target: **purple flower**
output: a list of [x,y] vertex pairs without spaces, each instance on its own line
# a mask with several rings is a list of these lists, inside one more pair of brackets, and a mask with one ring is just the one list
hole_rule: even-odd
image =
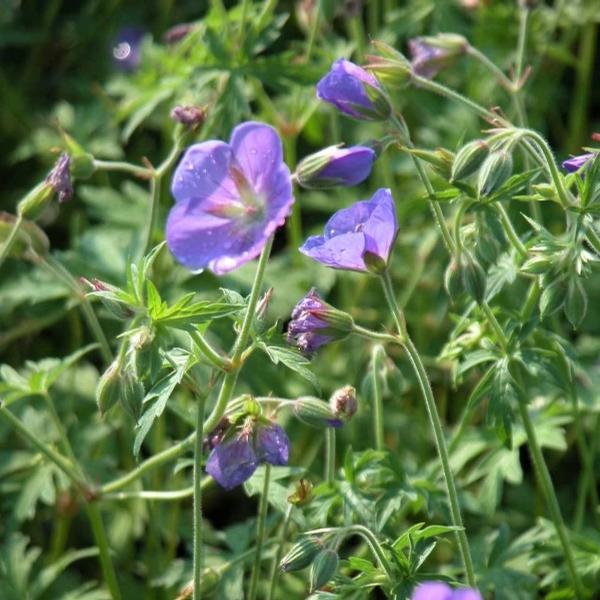
[[142,29],[137,27],[123,27],[118,34],[112,52],[115,63],[120,69],[127,71],[133,71],[138,67],[141,61],[141,49],[143,38],[146,32]]
[[[221,428],[216,435],[211,434],[208,445],[212,449],[206,464],[206,470],[224,489],[229,490],[241,484],[251,477],[258,465],[266,462],[273,465],[287,465],[289,456],[289,440],[284,430],[278,424],[270,422],[266,424],[260,423],[246,426],[232,438],[222,441],[226,434]],[[230,421],[222,425],[226,428]]]
[[289,439],[283,428],[275,423],[270,424],[270,425],[259,427],[256,437],[256,451],[260,461],[269,463],[273,465],[287,465],[289,456]]
[[334,62],[329,73],[320,80],[317,85],[317,97],[333,105],[346,115],[363,120],[387,120],[391,115],[391,106],[380,85],[376,78],[365,70],[351,62],[344,59],[340,59]]
[[363,272],[372,271],[379,272],[386,268],[398,230],[394,201],[390,189],[380,188],[370,200],[358,202],[351,206],[335,213],[326,224],[323,236],[313,236],[307,239],[299,251],[325,265],[333,268]]
[[409,40],[409,50],[411,55],[413,71],[418,75],[431,79],[441,70],[451,64],[454,59],[467,50],[468,44],[462,36],[451,34],[442,34],[432,37],[419,37]]
[[477,590],[470,588],[453,589],[443,582],[427,582],[419,585],[413,593],[411,600],[482,600],[482,596]]
[[297,178],[300,185],[308,189],[324,189],[337,186],[354,186],[365,180],[370,174],[376,155],[373,149],[365,146],[355,146],[348,148],[343,148],[336,146],[331,146],[303,159],[297,169]]
[[71,161],[70,156],[66,153],[62,153],[47,177],[46,180],[51,186],[54,192],[58,195],[58,199],[60,203],[69,200],[73,194],[73,190],[70,173],[70,165]]
[[169,247],[178,261],[191,270],[199,270],[207,267],[218,275],[231,271],[257,256],[275,230],[284,223],[294,201],[289,170],[283,161],[281,140],[273,127],[257,122],[247,122],[234,128],[229,145],[221,141],[208,141],[189,147],[175,171],[172,182],[172,193],[176,202],[169,215],[166,228],[166,235]]
[[322,300],[314,288],[313,288],[297,303],[291,314],[292,318],[288,326],[287,333],[288,342],[295,345],[306,354],[310,354],[331,341],[342,339],[352,331],[354,323],[350,315],[338,310]]
[[574,156],[564,161],[562,164],[563,169],[570,173],[576,172],[586,165],[590,161],[595,157],[595,153],[587,153],[582,155]]
[[239,485],[251,477],[258,465],[258,459],[254,450],[251,445],[248,434],[243,432],[231,440],[217,445],[212,451],[207,460],[206,469],[207,473],[213,477],[224,489],[229,490]]

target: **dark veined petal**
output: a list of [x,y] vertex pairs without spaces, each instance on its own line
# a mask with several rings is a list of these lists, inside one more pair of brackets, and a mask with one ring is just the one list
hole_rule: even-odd
[[351,270],[362,272],[367,270],[364,260],[364,253],[366,248],[365,237],[363,233],[343,233],[343,234],[327,239],[323,236],[316,236],[310,237],[300,249],[300,252],[327,266],[338,269]]
[[221,487],[227,490],[232,489],[250,478],[256,469],[258,464],[258,459],[246,436],[242,435],[230,441],[217,445],[212,451],[207,460],[206,469],[207,473],[213,477]]
[[256,453],[259,460],[275,465],[287,465],[289,457],[289,439],[284,429],[275,422],[269,425],[259,427],[256,439]]

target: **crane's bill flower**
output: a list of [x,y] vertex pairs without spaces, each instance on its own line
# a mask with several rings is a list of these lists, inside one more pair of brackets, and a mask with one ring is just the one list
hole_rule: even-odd
[[425,582],[418,586],[413,593],[411,600],[482,600],[482,596],[477,590],[470,588],[453,589],[445,583],[441,582]]
[[595,155],[594,153],[586,153],[578,156],[574,156],[562,162],[562,166],[567,172],[571,173],[579,171],[583,167],[590,161],[594,159]]
[[297,167],[297,179],[300,186],[309,189],[325,189],[338,186],[354,186],[362,182],[370,175],[373,163],[376,157],[375,151],[371,148],[364,146],[354,146],[347,148],[331,146],[303,159]]
[[317,83],[317,97],[331,104],[343,113],[351,117],[362,120],[386,120],[390,118],[392,110],[389,101],[377,79],[364,69],[345,59],[340,59],[334,62],[329,72]]
[[297,303],[291,314],[291,319],[287,331],[287,339],[289,343],[295,345],[306,354],[311,354],[320,347],[334,340],[344,339],[354,328],[354,321],[349,314],[338,310],[321,299],[314,287]]
[[209,455],[206,466],[207,473],[213,477],[218,484],[226,490],[230,490],[239,485],[251,477],[258,465],[258,459],[247,434],[243,433],[233,439],[215,446]]
[[207,267],[218,275],[234,270],[257,256],[276,229],[284,223],[294,201],[290,172],[283,161],[281,140],[274,128],[258,122],[247,122],[234,128],[229,145],[221,141],[208,141],[191,146],[185,153],[174,173],[172,183],[172,194],[176,201],[167,220],[166,235],[169,248],[178,261],[191,270],[197,271]]
[[276,423],[273,423],[268,425],[259,427],[256,436],[256,453],[260,461],[282,466],[288,464],[289,454],[289,439],[286,433],[282,427]]
[[408,43],[412,61],[411,62],[413,70],[416,74],[431,79],[441,70],[452,64],[457,57],[466,52],[468,48],[468,44],[463,36],[452,34],[440,34],[436,36],[417,37],[412,39]]
[[390,189],[380,188],[369,201],[360,201],[349,207],[336,212],[327,223],[323,235],[309,237],[299,251],[328,267],[361,272],[380,272],[387,267],[392,249],[398,230],[394,201]]

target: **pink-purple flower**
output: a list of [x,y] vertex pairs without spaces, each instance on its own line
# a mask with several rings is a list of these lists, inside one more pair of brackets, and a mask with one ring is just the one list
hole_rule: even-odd
[[180,263],[194,271],[207,267],[218,275],[234,270],[257,256],[276,229],[284,223],[294,201],[290,172],[283,161],[281,140],[273,128],[263,123],[245,122],[233,130],[229,144],[222,141],[207,141],[188,148],[175,171],[172,182],[172,193],[176,201],[168,217],[166,235],[169,248]]
[[571,173],[579,171],[583,167],[590,161],[595,157],[595,153],[585,153],[585,154],[574,156],[562,162],[562,166],[567,172]]
[[441,582],[425,582],[418,586],[413,593],[411,600],[483,600],[481,595],[477,590],[470,588],[463,588],[453,589],[445,583]]
[[58,201],[61,203],[70,199],[73,195],[73,188],[71,179],[70,168],[71,160],[69,154],[65,153],[62,153],[45,180],[51,185],[52,189],[58,196]]
[[363,120],[387,120],[391,115],[391,106],[377,79],[370,73],[353,63],[344,59],[339,59],[333,63],[329,72],[317,83],[317,97],[333,105],[346,115]]
[[354,325],[352,317],[348,314],[338,310],[321,299],[314,287],[297,303],[291,314],[291,320],[288,325],[287,334],[288,343],[295,345],[306,354],[311,354],[320,347],[334,340],[344,339],[352,330]]
[[309,189],[324,189],[339,186],[354,186],[365,180],[370,174],[376,155],[374,149],[364,146],[354,146],[347,148],[332,146],[322,150],[303,159],[297,167],[297,179],[300,186]]
[[333,268],[363,272],[380,272],[387,267],[398,230],[394,200],[389,189],[380,188],[369,201],[360,201],[349,207],[336,212],[327,223],[323,235],[309,237],[299,251],[325,265]]
[[224,489],[229,490],[241,484],[252,476],[258,465],[266,462],[273,465],[287,465],[289,456],[289,440],[284,430],[276,422],[265,424],[258,424],[255,431],[246,427],[232,438],[218,443],[211,451],[206,464],[206,470]]

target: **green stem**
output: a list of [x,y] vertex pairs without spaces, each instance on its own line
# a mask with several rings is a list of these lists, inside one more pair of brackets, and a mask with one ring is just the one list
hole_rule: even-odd
[[106,161],[94,159],[94,166],[96,170],[122,172],[128,173],[137,177],[146,178],[152,177],[152,171],[146,167],[142,167],[121,161]]
[[538,441],[537,436],[526,405],[525,393],[519,385],[519,411],[527,436],[531,456],[534,467],[560,541],[568,571],[573,585],[576,598],[581,599],[586,597],[580,580],[567,530],[563,520],[560,508],[551,478]]
[[488,322],[491,326],[496,336],[497,340],[503,351],[506,355],[509,347],[509,342],[503,330],[495,316],[493,312],[486,301],[484,301],[479,305],[486,318]]
[[158,175],[154,174],[151,180],[150,187],[150,206],[145,225],[141,241],[139,258],[140,260],[148,253],[152,246],[152,239],[156,217],[160,200],[160,190],[162,178]]
[[14,244],[17,239],[20,229],[23,223],[23,216],[19,214],[14,224],[8,237],[0,249],[0,268],[9,254]]
[[281,530],[280,541],[277,547],[277,549],[271,565],[270,576],[270,585],[267,600],[273,600],[280,571],[279,566],[283,553],[284,544],[287,537],[288,529],[294,504],[288,504],[283,522],[281,526]]
[[520,239],[514,228],[514,227],[504,207],[501,203],[496,203],[495,206],[498,213],[506,236],[519,255],[524,260],[528,258],[528,253],[527,249]]
[[521,89],[520,82],[523,72],[527,35],[529,14],[530,10],[527,6],[520,7],[519,22],[519,29],[517,47],[517,52],[515,64],[514,83],[514,88],[517,92]]
[[317,0],[314,10],[315,10],[314,20],[310,29],[308,42],[305,57],[305,62],[308,62],[311,58],[315,43],[317,33],[319,28],[321,16],[322,7],[321,6],[321,0]]
[[433,433],[445,480],[450,508],[452,523],[458,529],[456,533],[465,569],[468,586],[475,587],[475,579],[473,565],[468,542],[464,527],[454,478],[451,470],[446,442],[430,383],[424,366],[417,350],[409,336],[401,310],[397,303],[389,273],[386,271],[382,274],[381,279],[386,299],[395,321],[404,340],[403,346],[408,356],[418,381],[419,386],[425,402],[427,413]]
[[231,362],[228,358],[223,356],[213,349],[200,332],[196,330],[190,331],[190,336],[196,346],[213,365],[218,369],[226,371],[231,368]]
[[[145,490],[122,492],[108,493],[102,495],[102,499],[108,501],[119,501],[136,499],[162,501],[179,501],[193,496],[194,492],[194,486],[177,490],[161,491]],[[213,479],[209,477],[205,477],[202,481],[203,490]]]
[[[303,244],[302,221],[299,202],[294,202],[290,215],[286,223],[286,228],[288,240],[288,246],[292,257],[292,261],[299,267],[302,263],[302,259],[298,249]],[[297,135],[293,133],[284,137],[284,143],[286,162],[291,170],[295,169],[296,165],[296,154]]]
[[255,554],[251,577],[250,590],[248,596],[248,600],[255,600],[257,591],[259,573],[262,556],[262,549],[266,531],[266,520],[268,508],[268,500],[270,480],[271,465],[267,463],[264,470],[264,483],[259,505],[257,528],[257,534]]
[[202,555],[202,458],[204,437],[203,432],[204,417],[205,397],[202,396],[198,398],[196,429],[196,437],[194,446],[193,495],[194,502],[193,511],[193,571],[194,589],[193,596],[194,600],[201,600],[201,580],[203,556]]
[[328,427],[325,431],[325,480],[329,486],[333,486],[335,482],[335,456],[336,452],[335,433],[335,429],[332,427]]
[[513,83],[509,77],[491,60],[483,53],[473,46],[468,46],[467,50],[467,54],[475,59],[495,76],[498,81],[507,91],[512,92],[513,87]]
[[93,336],[98,343],[100,352],[105,363],[108,364],[113,360],[112,352],[108,341],[92,306],[87,296],[77,281],[69,271],[62,263],[50,254],[48,254],[42,260],[41,264],[53,274],[60,279],[73,291],[80,303],[80,308],[82,313]]
[[242,49],[245,40],[249,9],[251,2],[250,0],[242,0],[242,4],[240,24],[239,43],[240,50]]
[[375,448],[378,450],[384,450],[384,426],[382,393],[380,376],[383,358],[385,350],[382,346],[378,345],[373,348],[372,355],[373,412],[373,417]]
[[121,595],[116,575],[110,554],[110,551],[102,519],[97,503],[89,501],[86,505],[86,510],[96,545],[98,547],[103,576],[110,593],[113,600],[121,600]]

